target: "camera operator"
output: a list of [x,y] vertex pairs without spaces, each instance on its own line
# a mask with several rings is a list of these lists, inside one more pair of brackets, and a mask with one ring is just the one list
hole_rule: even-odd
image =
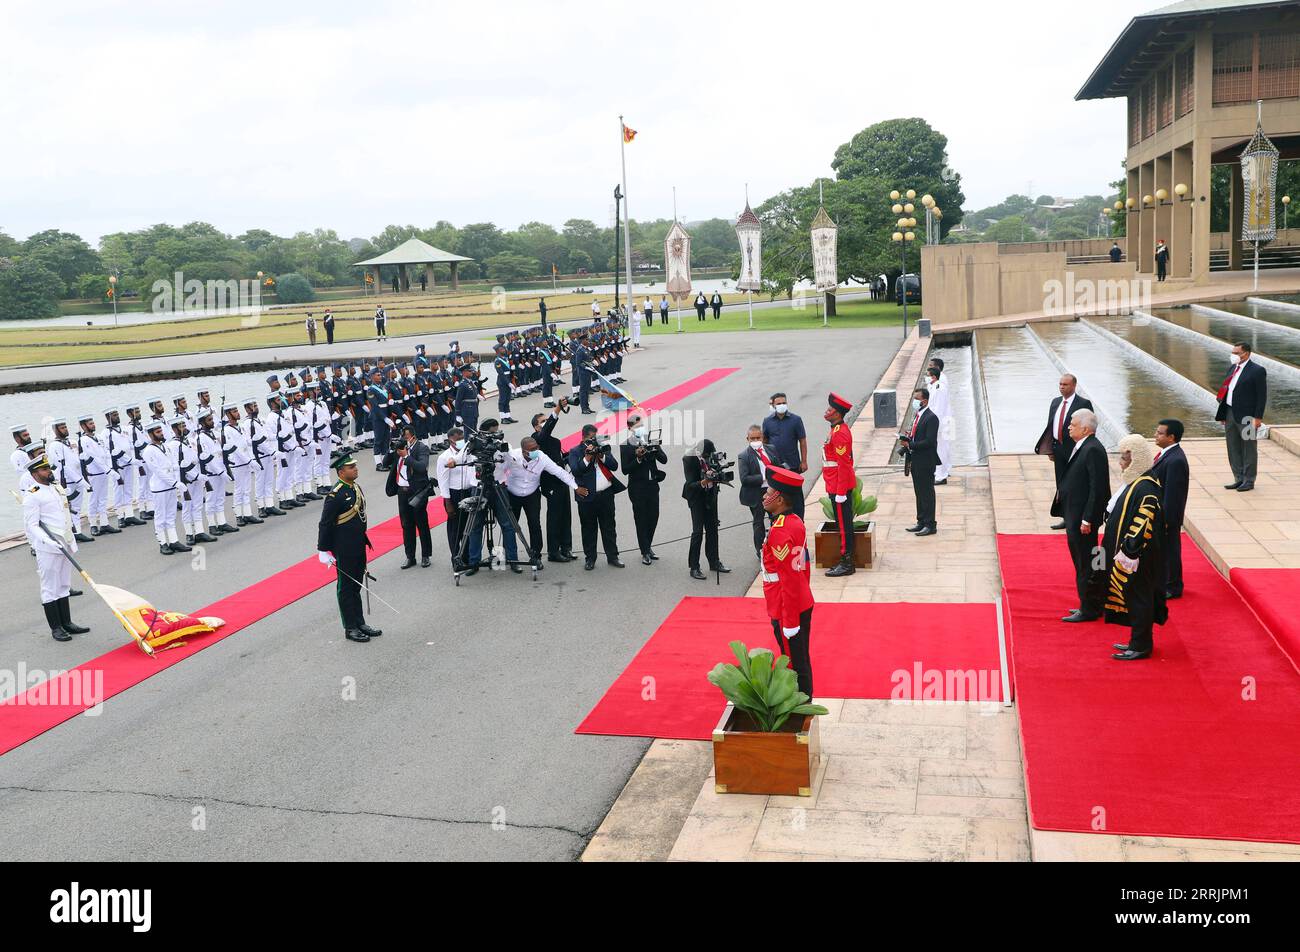
[[688,559],[691,578],[703,581],[706,577],[700,569],[700,550],[702,540],[711,571],[725,574],[732,571],[720,562],[719,539],[718,496],[720,484],[730,482],[731,474],[724,471],[725,459],[717,452],[712,440],[704,439],[683,459],[685,480],[682,494],[690,509],[692,524]]
[[667,463],[667,457],[660,442],[649,442],[649,429],[640,411],[633,410],[627,416],[628,438],[620,449],[622,468],[627,477],[629,495],[632,505],[635,528],[643,565],[650,565],[658,558],[651,547],[659,518],[659,484],[667,476],[657,465]]
[[[572,498],[565,483],[543,471],[540,482],[540,491],[547,501],[546,530],[545,535],[548,553],[548,561],[558,563],[574,561],[572,549]],[[569,413],[570,398],[560,396],[556,407],[548,413],[537,413],[532,418],[533,435],[541,452],[561,469],[568,469],[568,458],[559,439],[552,435],[561,413]]]
[[530,557],[534,563],[540,565],[543,538],[540,515],[542,494],[540,485],[543,474],[575,491],[579,497],[587,496],[586,487],[579,487],[571,474],[540,451],[536,437],[529,436],[522,439],[519,449],[511,450],[498,466],[496,478],[505,484],[509,495],[510,507],[517,521],[521,510],[527,514]]
[[400,438],[394,440],[384,462],[389,469],[386,485],[386,495],[396,496],[406,558],[401,570],[415,567],[416,536],[420,537],[421,567],[428,567],[431,563],[432,546],[427,506],[431,489],[428,472],[430,454],[427,446],[417,439],[414,426],[408,423],[402,429]]
[[582,429],[582,442],[569,452],[569,467],[577,483],[588,490],[586,495],[577,498],[585,560],[584,568],[589,571],[595,568],[597,535],[599,531],[608,563],[611,567],[622,568],[626,566],[619,557],[616,533],[615,496],[627,487],[613,475],[619,467],[608,445],[598,440],[596,426],[589,424]]
[[780,464],[774,447],[765,443],[763,439],[763,428],[759,425],[752,425],[748,428],[746,449],[739,454],[737,462],[740,479],[739,499],[741,504],[749,508],[751,514],[754,546],[756,553],[760,558],[767,525],[763,504],[765,489],[766,471],[768,467]]
[[[469,458],[464,431],[458,427],[453,427],[448,434],[450,447],[438,456],[435,471],[435,481],[447,515],[447,535],[453,565],[458,571],[463,567],[457,563],[460,545],[469,523],[469,514],[460,508],[460,502],[472,494],[478,482],[473,460]],[[477,566],[481,553],[475,539],[471,539],[467,556],[470,563]]]
[[[507,453],[499,431],[499,421],[487,418],[478,433],[471,435],[467,449],[473,454],[477,454],[471,462],[477,467],[479,481],[491,473],[495,482],[495,467],[504,461]],[[486,502],[486,507],[494,511],[501,534],[506,560],[511,571],[517,574],[522,573],[522,567],[513,563],[518,561],[517,538],[508,509],[493,485],[486,485],[482,495]],[[486,511],[480,508],[473,516],[473,520],[467,530],[471,535],[468,557],[470,576],[476,571],[482,554],[482,537],[486,520]]]

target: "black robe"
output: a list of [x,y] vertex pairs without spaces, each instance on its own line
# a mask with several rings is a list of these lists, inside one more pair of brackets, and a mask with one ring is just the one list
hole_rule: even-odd
[[[1165,589],[1165,525],[1162,507],[1160,482],[1147,472],[1131,483],[1121,495],[1107,518],[1104,542],[1108,568],[1104,619],[1109,623],[1140,629],[1155,624],[1165,625],[1168,617]],[[1140,561],[1136,572],[1129,574],[1114,560],[1117,550]]]

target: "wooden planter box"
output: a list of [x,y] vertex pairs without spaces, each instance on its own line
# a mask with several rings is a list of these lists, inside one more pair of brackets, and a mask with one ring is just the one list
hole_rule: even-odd
[[820,764],[819,734],[816,715],[792,716],[777,733],[760,732],[749,715],[728,703],[713,734],[715,773],[715,790],[719,793],[755,794],[790,796],[811,796],[813,781]]
[[[840,561],[840,543],[838,529],[835,522],[823,522],[815,534],[815,566],[821,568],[830,568]],[[857,530],[854,534],[854,563],[857,568],[870,568],[873,560],[874,521],[870,521],[865,530]]]

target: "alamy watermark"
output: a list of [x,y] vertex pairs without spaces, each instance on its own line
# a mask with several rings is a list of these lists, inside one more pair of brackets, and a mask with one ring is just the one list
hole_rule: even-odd
[[1145,309],[1151,306],[1151,283],[1150,279],[1114,280],[1100,280],[1077,277],[1075,272],[1067,270],[1064,282],[1053,278],[1043,283],[1043,314],[1051,316],[1072,316],[1081,313],[1111,315],[1126,315],[1137,309]]
[[262,289],[258,279],[199,280],[194,278],[186,279],[182,271],[176,271],[172,280],[156,280],[150,288],[154,296],[151,302],[151,311],[157,315],[178,313],[190,316],[217,316],[225,314],[234,314],[253,318],[253,324],[262,312]]

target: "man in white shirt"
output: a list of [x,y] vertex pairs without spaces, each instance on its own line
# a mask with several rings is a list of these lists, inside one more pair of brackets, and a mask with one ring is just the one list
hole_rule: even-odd
[[70,620],[71,563],[62,546],[66,544],[71,551],[76,551],[76,541],[64,542],[69,526],[68,511],[48,460],[39,457],[29,462],[28,469],[34,483],[23,495],[22,504],[25,535],[35,554],[40,586],[41,600],[54,641],[65,642],[71,640],[71,635],[89,632],[88,628],[76,625]]
[[274,486],[278,503],[270,509],[278,508],[282,511],[303,506],[294,498],[292,461],[295,450],[292,424],[289,410],[281,393],[277,392],[267,395],[268,411],[266,425],[269,446],[273,452],[273,459],[269,462],[273,473],[268,482]]
[[512,514],[518,520],[521,510],[527,514],[530,557],[536,567],[540,569],[543,538],[541,523],[541,502],[540,481],[543,473],[551,475],[582,496],[586,496],[587,490],[579,487],[571,474],[559,466],[540,450],[536,439],[530,435],[522,438],[519,449],[511,450],[497,467],[496,478],[507,487]]
[[[642,318],[642,313],[632,306],[629,317],[631,329],[631,340],[634,348],[640,348],[640,341]],[[651,300],[647,297],[645,300],[644,311],[646,322],[652,322],[652,307]]]
[[264,521],[253,512],[253,473],[255,462],[250,439],[241,426],[239,406],[235,403],[227,403],[222,407],[223,415],[220,431],[220,439],[225,467],[233,482],[233,505],[236,516],[236,527],[259,524]]
[[[449,447],[438,456],[435,467],[438,494],[442,498],[447,518],[446,524],[449,548],[455,570],[460,571],[463,567],[459,561],[461,541],[468,525],[467,513],[460,508],[460,501],[471,495],[478,482],[473,462],[468,459],[464,431],[455,426],[448,433]],[[476,569],[481,557],[481,541],[471,536],[465,562]]]
[[928,408],[939,420],[938,454],[939,463],[935,473],[935,485],[946,485],[951,466],[951,444],[950,437],[953,425],[950,396],[942,371],[937,367],[931,366],[927,372],[928,379],[929,401]]
[[229,524],[225,504],[228,473],[220,437],[215,428],[215,415],[212,407],[204,407],[198,413],[200,429],[194,438],[200,462],[200,474],[205,486],[204,509],[207,525],[215,535],[237,532],[238,528]]
[[24,448],[31,443],[29,428],[25,425],[18,425],[11,428],[11,434],[15,442],[15,448],[11,454],[11,462],[16,474],[20,478],[27,474],[30,460]]

